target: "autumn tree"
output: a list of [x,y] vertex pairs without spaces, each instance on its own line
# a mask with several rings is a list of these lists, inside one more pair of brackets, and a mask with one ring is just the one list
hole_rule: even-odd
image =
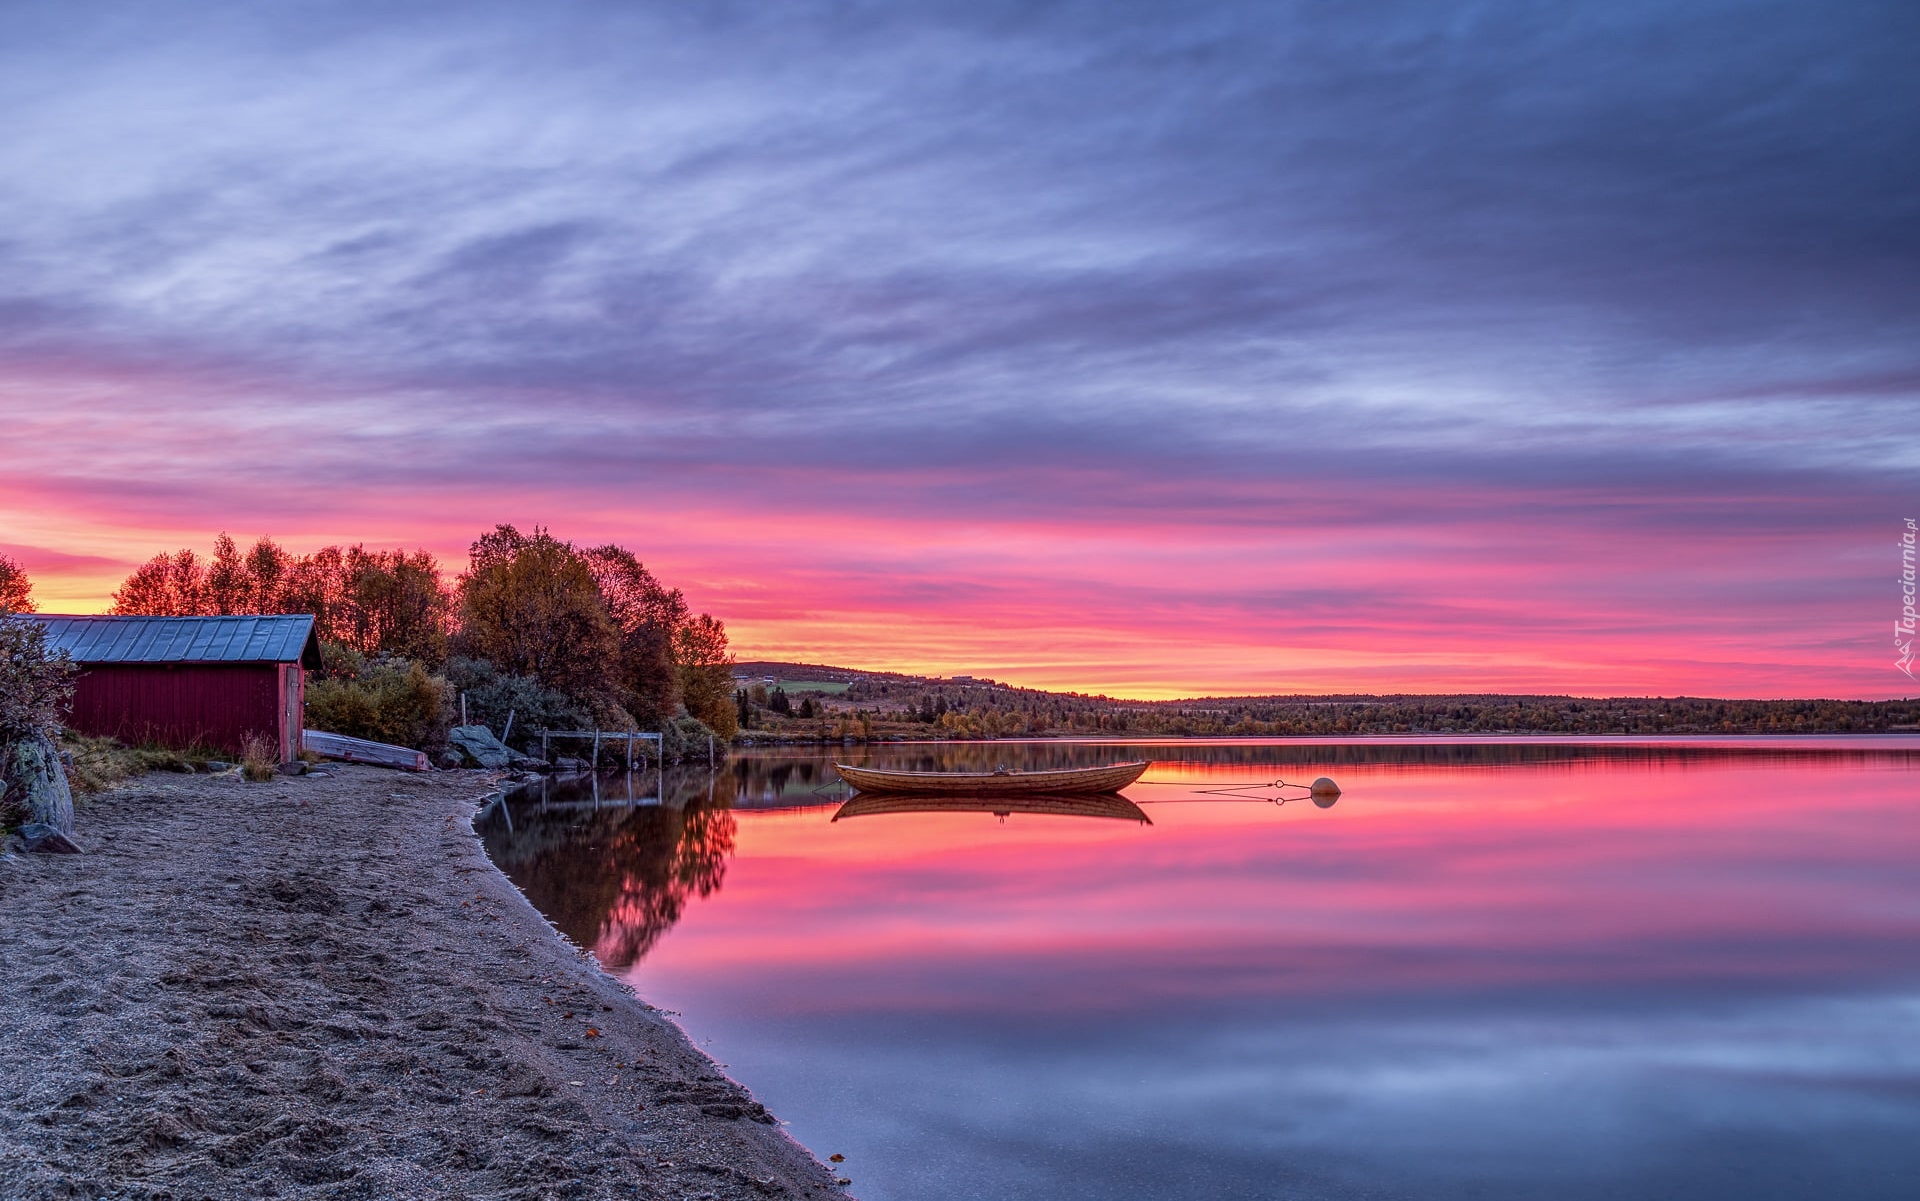
[[29,613],[36,610],[31,597],[31,584],[26,572],[17,562],[0,554],[0,614],[10,613]]
[[157,556],[131,574],[115,596],[114,613],[188,616],[254,614],[309,613],[315,617],[316,635],[324,642],[340,643],[366,655],[388,654],[433,664],[444,661],[451,602],[435,560],[427,551],[370,551],[361,546],[323,548],[307,556],[295,557],[265,537],[242,556],[229,534],[220,534],[210,560],[200,560],[191,549]]
[[504,523],[471,544],[469,569],[458,581],[461,638],[467,652],[489,660],[503,671],[532,678],[546,686],[590,703],[606,704],[618,694],[619,632],[608,612],[586,557],[539,526],[527,535]]
[[111,613],[123,615],[162,615],[195,616],[206,614],[205,585],[205,569],[192,549],[184,549],[172,554],[162,552],[134,571],[115,593]]
[[206,565],[202,589],[202,603],[206,612],[213,615],[226,615],[261,612],[255,607],[256,589],[235,543],[229,535],[223,532],[216,538],[213,556]]
[[665,589],[630,551],[612,544],[583,551],[619,640],[618,682],[624,707],[643,725],[653,726],[674,713],[681,699],[679,674],[675,658],[675,632],[690,618],[681,591]]
[[[308,613],[314,615],[317,636],[326,641],[339,642],[347,602],[345,554],[339,546],[328,546],[305,556],[285,560],[277,565],[279,582],[274,602],[278,611]],[[263,559],[270,558],[277,547],[265,552],[256,547]]]
[[680,626],[675,632],[674,649],[683,701],[689,713],[722,737],[731,738],[737,731],[737,713],[732,697],[732,669],[734,661],[729,649],[723,623],[707,614],[700,614]]
[[387,653],[426,663],[440,663],[446,658],[451,600],[441,581],[436,561],[427,551],[367,551],[357,545],[347,551],[343,562],[342,601],[333,615],[332,637],[367,654]]

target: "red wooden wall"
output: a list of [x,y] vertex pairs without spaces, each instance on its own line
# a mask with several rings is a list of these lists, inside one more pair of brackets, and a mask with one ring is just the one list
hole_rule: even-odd
[[130,744],[157,743],[178,748],[203,747],[237,755],[247,734],[259,733],[277,747],[280,762],[298,756],[300,718],[286,703],[289,673],[298,698],[304,682],[297,664],[104,664],[85,667],[77,677],[67,725],[85,734],[111,736]]

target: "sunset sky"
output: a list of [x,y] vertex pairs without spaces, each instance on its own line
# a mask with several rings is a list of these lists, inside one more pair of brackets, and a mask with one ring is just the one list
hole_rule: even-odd
[[1920,500],[1920,5],[1891,3],[918,3],[0,3],[0,551],[28,567],[43,611],[99,611],[129,569],[159,550],[271,535],[296,552],[339,541],[428,548],[457,571],[473,536],[501,520],[627,547],[728,625],[739,655],[994,677],[1022,684],[1154,697],[1212,692],[1449,691],[1888,697],[1920,693],[1895,666],[1900,532]]

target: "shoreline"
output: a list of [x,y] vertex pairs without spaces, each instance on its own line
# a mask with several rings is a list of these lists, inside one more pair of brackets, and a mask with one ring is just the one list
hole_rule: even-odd
[[685,1198],[845,1198],[834,1177],[680,1030],[565,939],[485,856],[473,820],[498,789],[481,772],[410,774],[332,763],[328,775],[249,784],[232,777],[145,776],[84,803],[76,836],[88,854],[0,859],[0,1194],[14,1200],[80,1196],[146,1201],[183,1198]]

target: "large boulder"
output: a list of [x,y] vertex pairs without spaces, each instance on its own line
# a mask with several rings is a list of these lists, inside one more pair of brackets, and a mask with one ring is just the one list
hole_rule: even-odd
[[500,768],[508,766],[518,757],[515,752],[493,736],[489,728],[483,725],[455,726],[447,735],[451,748],[459,752],[465,761],[484,768]]
[[0,816],[24,826],[43,826],[68,841],[73,833],[74,811],[72,795],[60,752],[49,737],[34,735],[0,747]]

